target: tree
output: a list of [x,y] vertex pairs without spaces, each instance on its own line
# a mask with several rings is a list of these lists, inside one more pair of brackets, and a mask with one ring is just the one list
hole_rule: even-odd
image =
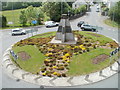
[[32,7],[34,6],[30,6],[28,7],[27,7],[26,11],[26,15],[28,23],[31,25],[32,24],[32,20],[37,20],[37,13],[36,8]]
[[71,11],[75,14],[72,15],[76,14],[85,13],[87,10],[86,5],[82,5],[78,8],[73,9],[73,11]]
[[24,27],[28,22],[31,26],[32,25],[32,21],[35,20],[37,21],[37,24],[41,24],[42,19],[43,21],[44,15],[44,14],[42,10],[41,11],[41,6],[40,8],[32,7],[34,6],[30,6],[25,9],[21,11],[20,18],[20,22]]
[[6,27],[7,25],[7,21],[6,17],[2,15],[2,18],[0,15],[0,19],[2,19],[2,23],[0,23],[0,24],[2,27]]
[[37,23],[40,24],[41,24],[41,20],[42,22],[44,18],[44,14],[42,10],[41,11],[41,7],[36,11],[38,12],[37,15]]
[[55,21],[59,21],[61,17],[61,14],[67,14],[68,12],[71,8],[68,4],[69,3],[63,2],[47,2],[43,3],[42,7],[43,5],[43,12],[47,14],[50,18],[51,20]]
[[26,8],[31,5],[34,7],[38,7],[41,6],[42,2],[2,2],[2,10],[12,10],[13,8],[13,10],[17,9]]
[[26,11],[24,10],[22,10],[20,16],[20,23],[23,25],[21,26],[25,26],[27,22]]
[[111,7],[109,11],[109,15],[112,21],[113,20],[117,22],[120,23],[120,8],[119,10],[120,6],[120,1],[116,3],[115,6]]

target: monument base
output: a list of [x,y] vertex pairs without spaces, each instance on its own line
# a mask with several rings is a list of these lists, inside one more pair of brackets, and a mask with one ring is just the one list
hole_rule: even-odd
[[76,36],[74,41],[72,40],[64,42],[63,42],[60,40],[56,40],[55,37],[48,43],[59,44],[76,44],[77,42],[77,38]]

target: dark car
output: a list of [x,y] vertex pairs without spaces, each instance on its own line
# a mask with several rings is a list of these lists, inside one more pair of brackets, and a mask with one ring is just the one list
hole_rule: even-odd
[[92,31],[96,31],[96,27],[89,24],[82,24],[81,27],[82,31],[85,30]]
[[86,22],[83,21],[79,21],[81,22],[78,22],[77,26],[80,27],[82,27],[80,26]]

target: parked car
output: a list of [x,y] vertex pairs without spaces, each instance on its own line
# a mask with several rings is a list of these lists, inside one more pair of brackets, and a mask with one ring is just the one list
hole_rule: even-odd
[[99,9],[97,9],[96,12],[99,12]]
[[96,31],[96,27],[89,24],[82,24],[81,26],[82,32],[83,30]]
[[52,27],[60,25],[59,24],[59,23],[52,21],[46,21],[45,24],[46,27]]
[[80,27],[82,27],[80,26],[86,22],[83,21],[79,21],[81,22],[78,22],[77,26]]
[[26,33],[26,31],[20,28],[15,28],[17,29],[12,29],[12,33],[11,31],[12,36],[15,35],[25,35]]

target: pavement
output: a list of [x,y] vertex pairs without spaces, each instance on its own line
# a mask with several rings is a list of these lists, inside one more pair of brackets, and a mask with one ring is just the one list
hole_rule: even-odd
[[[97,72],[99,73],[94,74],[94,73],[90,75],[82,76],[82,79],[80,76],[76,77],[63,78],[65,79],[63,80],[59,78],[57,79],[55,78],[51,79],[45,78],[45,80],[49,80],[51,84],[50,85],[56,85],[53,87],[60,87],[58,84],[58,82],[62,81],[66,81],[68,85],[70,88],[69,84],[70,85],[75,88],[118,88],[118,75],[117,70],[116,68],[118,67],[117,63],[113,64],[111,69],[111,67],[109,67],[103,71]],[[27,72],[24,73],[21,78],[25,78],[23,79],[15,78],[14,75],[20,76],[22,76],[17,74],[18,69],[15,68],[17,67],[12,66],[12,63],[10,66],[9,64],[6,69],[6,66],[1,70],[1,68],[0,67],[1,73],[2,71],[1,87],[4,88],[40,88],[41,83],[40,80],[44,83],[43,79],[36,76],[32,78],[38,77],[35,80],[37,79],[37,82],[39,82],[39,84],[34,81],[34,85],[33,83],[26,83],[29,79],[30,76],[29,75],[27,79]],[[95,7],[92,7],[92,12],[88,12],[89,14],[79,18],[71,21],[72,29],[77,30],[81,30],[79,29],[81,28],[77,27],[77,23],[82,20],[84,20],[94,25],[94,24],[105,27],[103,28],[105,29],[98,32],[98,33],[103,35],[108,36],[111,38],[114,38],[117,42],[118,40],[118,32],[116,28],[114,29],[110,29],[113,28],[105,25],[103,26],[102,18],[107,18],[105,17],[100,16],[100,14],[95,12]],[[1,37],[0,38],[1,41],[3,46],[2,47],[0,43],[1,51],[1,58],[4,52],[7,53],[9,52],[6,52],[6,49],[14,43],[18,42],[19,40],[24,39],[31,36],[31,35],[18,36],[14,36],[12,37],[10,32],[9,30],[5,30],[1,32],[0,33]],[[42,27],[43,28],[39,28],[38,33],[43,33],[52,31],[56,31],[57,29],[57,27],[52,28],[48,28]],[[7,62],[6,59],[4,59],[3,63],[8,62],[10,65],[9,60]],[[99,80],[97,80],[94,78],[97,77],[99,77]],[[7,68],[10,68],[11,65],[12,67],[10,70],[10,73],[9,70]],[[110,71],[106,73],[105,73],[108,69]],[[64,82],[63,82],[61,87],[65,87],[63,86]],[[23,72],[25,71],[21,71],[21,75]],[[103,77],[106,75],[108,77]],[[110,74],[110,76],[112,77],[108,78]],[[101,81],[102,77],[104,79]],[[100,79],[100,82],[96,82],[99,81]],[[3,60],[2,57],[1,60]],[[26,82],[23,81],[27,80],[26,81]],[[76,84],[78,83],[79,85]],[[71,85],[73,84],[74,86]],[[6,58],[8,57],[4,57]],[[117,65],[117,67],[115,66]],[[100,73],[102,72],[102,74]],[[95,74],[95,77],[94,76]]]

